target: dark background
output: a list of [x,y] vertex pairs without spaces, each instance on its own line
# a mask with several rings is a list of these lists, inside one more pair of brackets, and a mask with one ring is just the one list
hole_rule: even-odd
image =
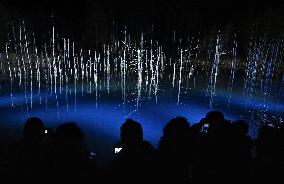
[[36,34],[41,34],[50,30],[50,25],[55,24],[58,33],[81,43],[85,47],[93,47],[110,41],[112,33],[114,29],[123,29],[123,26],[127,26],[128,31],[133,34],[142,32],[151,32],[153,29],[153,36],[158,40],[164,42],[173,36],[174,29],[177,37],[182,38],[198,35],[202,38],[218,30],[225,32],[240,32],[245,38],[252,26],[258,32],[268,32],[272,35],[282,32],[284,25],[284,4],[280,1],[267,1],[263,2],[255,0],[239,1],[226,1],[216,0],[212,1],[198,0],[143,0],[139,1],[129,0],[117,0],[115,1],[107,0],[27,0],[23,1],[13,0],[0,0],[0,12],[1,26],[4,31],[5,22],[13,20],[18,21],[22,17]]

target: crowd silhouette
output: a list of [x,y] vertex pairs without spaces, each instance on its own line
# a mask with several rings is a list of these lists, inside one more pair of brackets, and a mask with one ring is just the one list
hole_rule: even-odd
[[203,183],[208,182],[212,183],[221,182],[240,183],[254,181],[258,182],[277,180],[284,170],[284,127],[280,124],[267,122],[259,129],[258,138],[252,139],[248,134],[249,126],[243,119],[232,122],[225,119],[223,113],[219,111],[211,111],[197,123],[191,125],[185,117],[177,117],[170,120],[163,129],[163,133],[156,149],[143,136],[143,129],[141,124],[132,119],[128,119],[120,126],[120,141],[114,145],[115,153],[109,165],[108,170],[103,172],[96,165],[96,157],[94,153],[88,150],[84,138],[84,134],[76,122],[67,122],[58,126],[54,132],[52,128],[46,127],[41,119],[34,117],[28,119],[23,128],[23,138],[16,143],[1,146],[0,159],[1,165],[0,169],[1,175],[31,181],[39,177],[49,182],[56,181],[72,182],[79,179],[83,184],[91,180],[98,183],[146,183],[150,182],[167,183]]

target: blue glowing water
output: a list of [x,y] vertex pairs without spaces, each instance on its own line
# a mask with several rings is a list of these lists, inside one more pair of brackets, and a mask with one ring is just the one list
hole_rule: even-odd
[[[142,101],[139,111],[136,111],[135,100],[128,103],[124,108],[119,97],[105,95],[101,96],[96,109],[96,101],[92,95],[86,95],[80,98],[77,102],[76,109],[74,102],[70,101],[67,110],[65,99],[59,99],[61,105],[57,106],[55,97],[50,95],[47,108],[44,103],[40,104],[40,100],[35,95],[33,99],[33,108],[27,111],[19,106],[10,107],[10,96],[1,96],[0,101],[0,108],[1,130],[2,136],[13,138],[9,141],[20,138],[23,125],[28,117],[34,116],[41,117],[47,127],[55,128],[61,123],[71,121],[77,122],[82,129],[86,136],[86,142],[90,149],[96,152],[101,164],[104,165],[111,157],[113,153],[113,146],[119,139],[120,127],[126,118],[132,118],[141,123],[144,131],[144,138],[156,146],[162,134],[162,130],[165,124],[172,118],[178,116],[182,116],[187,117],[191,125],[197,122],[210,110],[208,97],[203,91],[196,91],[191,93],[186,103],[181,103],[177,105],[175,97],[160,97],[157,104],[155,99],[149,100],[147,99]],[[253,100],[248,104],[246,99],[240,95],[233,95],[231,98],[231,104],[229,108],[227,105],[227,93],[218,93],[214,110],[220,110],[224,112],[226,118],[230,120],[236,120],[241,118],[245,119],[244,114],[244,105],[247,104],[247,108],[254,109],[255,112],[261,113],[264,109],[272,113],[277,114],[284,112],[284,105],[271,102],[265,104],[264,108],[262,104],[263,98]],[[257,127],[251,126],[250,135],[255,136],[257,132]],[[26,100],[18,96],[16,103],[21,104],[21,100]],[[253,125],[260,123],[249,122]]]

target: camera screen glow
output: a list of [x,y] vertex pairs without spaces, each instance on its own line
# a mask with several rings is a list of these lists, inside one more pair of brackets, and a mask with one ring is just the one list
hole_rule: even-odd
[[123,148],[115,148],[115,153],[119,153],[122,149]]

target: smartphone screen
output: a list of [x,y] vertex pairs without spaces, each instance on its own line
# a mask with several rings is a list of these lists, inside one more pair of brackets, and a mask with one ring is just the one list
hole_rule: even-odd
[[205,125],[204,123],[204,128],[208,128],[209,126],[209,124],[207,122]]
[[114,151],[115,153],[119,153],[122,149],[121,147],[116,147]]
[[209,126],[209,124],[207,123],[205,123],[202,128],[202,132],[205,133],[207,133]]

